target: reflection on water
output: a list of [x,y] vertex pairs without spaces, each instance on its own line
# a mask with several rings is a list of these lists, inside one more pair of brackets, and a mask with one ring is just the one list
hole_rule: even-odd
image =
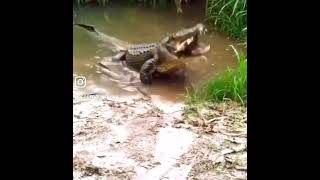
[[[79,23],[89,24],[95,26],[99,31],[111,36],[130,43],[141,43],[158,42],[168,33],[175,32],[181,28],[195,25],[196,23],[203,22],[203,14],[198,14],[199,10],[190,8],[185,10],[183,14],[177,14],[174,9],[154,9],[139,7],[125,7],[109,6],[105,8],[85,8],[76,11],[76,16],[75,21]],[[181,99],[186,87],[193,83],[198,83],[212,75],[222,71],[228,67],[235,67],[236,61],[233,57],[233,53],[231,49],[227,50],[230,44],[234,43],[218,33],[212,32],[200,39],[205,43],[211,45],[211,51],[205,55],[209,61],[203,61],[198,58],[189,58],[187,65],[187,80],[188,84],[181,81],[157,80],[150,86],[143,85],[139,84],[140,88],[152,95],[159,95],[165,99],[172,100]],[[114,55],[114,53],[104,45],[92,38],[87,32],[80,28],[75,27],[73,33],[74,75],[81,75],[86,77],[86,90],[92,93],[124,94],[137,93],[135,92],[130,92],[130,88],[120,87],[115,82],[111,81],[96,68],[96,64],[104,58]]]

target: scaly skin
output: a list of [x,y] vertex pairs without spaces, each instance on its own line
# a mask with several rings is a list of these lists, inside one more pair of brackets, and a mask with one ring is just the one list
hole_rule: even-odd
[[[116,60],[125,60],[129,66],[140,69],[140,79],[142,83],[147,84],[152,84],[152,76],[159,66],[166,63],[166,61],[178,60],[180,56],[185,55],[197,55],[201,53],[194,53],[200,51],[192,51],[199,48],[198,40],[198,36],[204,32],[204,25],[198,24],[191,28],[183,29],[166,37],[158,44],[154,43],[150,44],[144,44],[134,45],[128,49],[125,53],[121,52],[113,58]],[[185,66],[179,66],[179,68],[172,67],[170,70],[173,71],[178,71],[178,69]],[[164,72],[163,67],[160,71]],[[186,42],[191,39],[190,43]]]
[[127,64],[132,67],[139,70],[140,68],[140,79],[142,83],[147,84],[151,84],[152,82],[152,77],[153,73],[157,70],[158,65],[165,62],[166,61],[172,60],[176,60],[179,58],[178,57],[168,51],[169,50],[163,46],[165,45],[161,44],[152,43],[150,44],[140,44],[134,45],[129,48],[125,51],[121,52],[113,57],[113,60],[119,60],[126,61]]
[[[142,83],[147,84],[152,84],[152,76],[154,72],[161,69],[161,73],[166,71],[164,64],[168,61],[178,60],[181,56],[197,55],[206,52],[198,50],[200,49],[198,42],[198,36],[204,32],[204,25],[198,24],[195,26],[187,29],[183,29],[164,38],[160,43],[138,44],[133,45],[125,50],[120,51],[120,52],[111,58],[115,61],[119,60],[124,61],[130,66],[140,71],[140,79]],[[93,32],[97,32],[94,27],[86,25],[80,24],[74,24],[86,29],[87,30]],[[172,67],[170,72],[178,68]],[[160,65],[163,68],[159,68]],[[179,66],[179,68],[184,66]]]

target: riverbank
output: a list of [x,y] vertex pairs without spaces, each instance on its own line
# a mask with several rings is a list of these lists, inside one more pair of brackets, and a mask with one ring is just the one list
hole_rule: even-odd
[[195,111],[182,104],[176,103],[162,102],[154,98],[148,98],[140,94],[128,97],[111,97],[103,95],[85,95],[75,91],[74,96],[73,142],[74,146],[74,179],[144,179],[148,180],[153,179],[198,179],[246,179],[246,119],[246,108],[237,103],[229,102],[224,102],[207,106],[200,111]]

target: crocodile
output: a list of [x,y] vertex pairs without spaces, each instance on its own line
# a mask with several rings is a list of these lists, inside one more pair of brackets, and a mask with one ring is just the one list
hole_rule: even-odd
[[[158,43],[149,43],[133,44],[126,48],[121,49],[117,54],[112,57],[112,61],[120,61],[125,63],[129,66],[139,71],[140,75],[140,81],[144,84],[152,84],[153,75],[156,73],[164,74],[162,73],[171,73],[183,69],[185,64],[181,61],[181,57],[186,56],[195,56],[204,54],[210,50],[210,45],[203,46],[203,45],[199,43],[199,36],[205,32],[205,26],[200,23],[190,28],[186,28],[174,33],[169,34]],[[74,24],[86,29],[91,32],[98,32],[93,26],[82,24]]]

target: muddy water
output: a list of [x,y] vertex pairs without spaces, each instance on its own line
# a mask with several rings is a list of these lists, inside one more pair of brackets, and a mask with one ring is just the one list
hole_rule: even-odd
[[[162,39],[167,33],[174,32],[184,27],[192,26],[199,22],[203,22],[204,15],[199,13],[199,9],[193,9],[192,7],[185,9],[184,14],[177,14],[174,9],[170,8],[158,9],[153,9],[141,7],[121,7],[112,5],[105,8],[83,8],[76,11],[75,21],[81,23],[93,25],[100,31],[108,35],[131,43],[156,42]],[[157,80],[150,86],[139,84],[140,88],[149,94],[160,97],[166,100],[175,101],[183,100],[184,89],[192,84],[196,84],[206,79],[210,76],[225,70],[228,67],[232,67],[236,66],[236,61],[233,56],[233,52],[228,46],[235,43],[229,40],[224,36],[216,32],[210,32],[200,40],[211,45],[211,51],[205,55],[209,61],[204,61],[198,58],[188,59],[187,68],[187,81]],[[74,27],[73,34],[74,41],[73,52],[74,76],[80,75],[86,77],[86,86],[83,90],[92,93],[103,93],[121,95],[136,93],[120,86],[116,83],[109,80],[107,76],[98,71],[95,66],[98,61],[104,58],[114,55],[112,51],[102,44],[90,36],[82,29]]]

